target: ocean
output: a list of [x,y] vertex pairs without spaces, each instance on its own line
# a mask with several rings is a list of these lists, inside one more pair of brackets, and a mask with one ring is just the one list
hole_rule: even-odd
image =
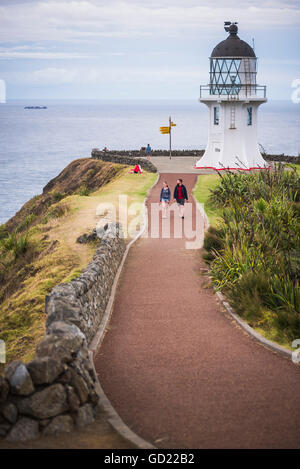
[[[30,101],[11,101],[0,106],[0,224],[8,220],[28,199],[40,193],[47,182],[58,174],[68,163],[77,158],[90,157],[92,148],[102,148],[106,147],[110,150],[137,149],[149,143],[153,149],[168,149],[168,136],[160,134],[159,127],[168,125],[169,114],[176,125],[172,137],[173,149],[205,149],[208,129],[208,114],[206,106],[196,100],[158,101],[107,101],[38,101]],[[300,152],[300,105],[287,101],[270,101],[259,108],[258,140],[268,153],[296,155]],[[47,109],[25,110],[24,105],[46,105]]]

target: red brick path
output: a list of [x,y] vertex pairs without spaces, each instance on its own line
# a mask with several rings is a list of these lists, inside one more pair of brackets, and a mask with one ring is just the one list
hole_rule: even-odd
[[[205,288],[206,279],[199,275],[200,268],[204,267],[198,250],[186,250],[184,239],[148,239],[136,241],[129,253],[119,284],[109,329],[95,361],[96,369],[105,392],[121,417],[133,431],[156,446],[167,448],[300,448],[300,369],[290,361],[275,354],[258,344],[221,311],[221,307],[211,289]],[[182,176],[190,194],[197,175],[187,174]],[[158,201],[162,181],[151,192],[149,203]],[[161,174],[161,180],[167,180],[173,190],[177,174]]]

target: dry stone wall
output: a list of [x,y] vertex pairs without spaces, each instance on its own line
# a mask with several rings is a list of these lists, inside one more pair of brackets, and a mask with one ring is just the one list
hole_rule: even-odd
[[133,165],[139,164],[143,169],[153,173],[157,173],[157,169],[151,161],[131,155],[127,152],[121,155],[113,152],[103,152],[99,150],[94,149],[91,154],[92,158],[99,159],[103,161],[107,161],[120,164],[125,164],[135,166]]
[[107,228],[92,261],[79,277],[68,283],[56,286],[46,298],[46,334],[37,346],[34,359],[26,364],[19,361],[11,362],[5,369],[4,376],[0,376],[0,437],[13,441],[33,439],[39,436],[71,431],[76,427],[84,426],[94,421],[99,399],[96,390],[97,378],[89,358],[88,347],[97,331],[106,309],[115,276],[125,251],[125,243],[119,225],[110,224]]
[[[139,164],[147,170],[151,171],[151,162],[142,158],[145,157],[145,151],[141,150],[129,150],[107,151],[105,152],[95,148],[92,152],[92,157],[97,158],[102,160],[133,165],[134,164]],[[263,158],[269,161],[292,163],[299,161],[299,156],[291,156],[283,154],[270,154],[262,153]],[[189,157],[194,156],[200,158],[204,155],[204,150],[172,150],[172,157]],[[151,154],[151,158],[154,157],[169,157],[169,150],[152,150]],[[154,166],[155,164],[155,158],[154,159]]]

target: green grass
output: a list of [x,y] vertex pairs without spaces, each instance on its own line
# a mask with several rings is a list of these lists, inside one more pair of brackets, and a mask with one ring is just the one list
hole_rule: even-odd
[[215,226],[217,225],[220,219],[220,210],[212,203],[210,199],[211,191],[218,185],[220,181],[220,177],[216,174],[211,174],[207,175],[199,175],[197,183],[194,189],[193,193],[196,199],[199,203],[204,204],[204,208],[207,215],[209,219],[210,225]]
[[[79,245],[76,241],[78,236],[91,230],[93,223],[97,224],[96,209],[98,204],[109,202],[118,206],[119,195],[127,195],[128,203],[143,202],[147,192],[154,182],[158,175],[145,172],[140,176],[128,174],[128,168],[124,168],[112,181],[97,190],[90,193],[88,198],[81,196],[77,193],[64,197],[59,193],[54,193],[53,199],[58,201],[41,214],[39,219],[28,216],[18,227],[19,232],[8,233],[5,225],[0,225],[0,254],[5,251],[5,260],[2,254],[0,265],[0,339],[5,340],[7,351],[7,361],[19,359],[27,361],[32,359],[36,345],[44,334],[45,322],[45,314],[44,309],[45,297],[57,283],[67,282],[78,277],[82,271],[91,260],[97,247],[97,242],[86,245]],[[0,373],[4,367],[0,365]]]
[[286,164],[286,166],[296,170],[299,175],[300,175],[300,163],[296,164]]

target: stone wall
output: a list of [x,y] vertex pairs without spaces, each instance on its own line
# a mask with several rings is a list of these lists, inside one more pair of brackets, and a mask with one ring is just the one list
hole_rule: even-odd
[[268,161],[280,162],[291,163],[296,163],[298,159],[299,162],[299,157],[295,156],[291,156],[283,154],[276,155],[274,154],[262,154],[263,158]]
[[[108,151],[104,152],[97,149],[93,149],[92,152],[92,157],[100,159],[104,161],[111,161],[115,162],[128,164],[132,165],[137,163],[149,171],[151,171],[151,166],[147,167],[150,162],[147,160],[142,159],[137,161],[138,158],[145,157],[145,152],[141,150],[132,150]],[[283,154],[268,154],[262,153],[263,158],[269,161],[295,163],[298,157],[296,156],[291,156]],[[185,157],[196,156],[200,158],[204,154],[204,150],[172,150],[172,157]],[[169,150],[153,150],[151,153],[151,157],[158,157],[169,156]]]
[[110,224],[105,232],[92,261],[79,277],[68,283],[57,285],[46,299],[46,334],[37,346],[34,359],[30,362],[25,364],[20,361],[11,362],[5,369],[4,376],[0,377],[0,436],[10,440],[22,440],[33,439],[42,434],[47,435],[70,430],[94,422],[98,401],[95,372],[89,358],[88,347],[97,331],[106,309],[114,279],[125,250],[125,242],[119,231],[119,225]]
[[[105,158],[114,157],[119,157],[140,158],[146,156],[145,150],[128,150],[106,151],[101,151],[98,149],[92,149],[92,158],[94,155],[98,155],[99,159],[103,159],[103,155]],[[204,150],[172,150],[172,157],[192,156],[198,156],[199,158],[204,155]],[[151,150],[151,157],[162,157],[164,156],[169,157],[169,150]],[[104,159],[104,161],[111,161],[108,159]],[[146,160],[142,160],[143,162]]]
[[140,158],[126,154],[121,155],[116,153],[110,152],[104,152],[94,149],[91,154],[92,158],[94,158],[115,163],[125,164],[133,166],[139,164],[144,169],[150,172],[155,173],[157,172],[157,169],[152,162],[142,158]]

